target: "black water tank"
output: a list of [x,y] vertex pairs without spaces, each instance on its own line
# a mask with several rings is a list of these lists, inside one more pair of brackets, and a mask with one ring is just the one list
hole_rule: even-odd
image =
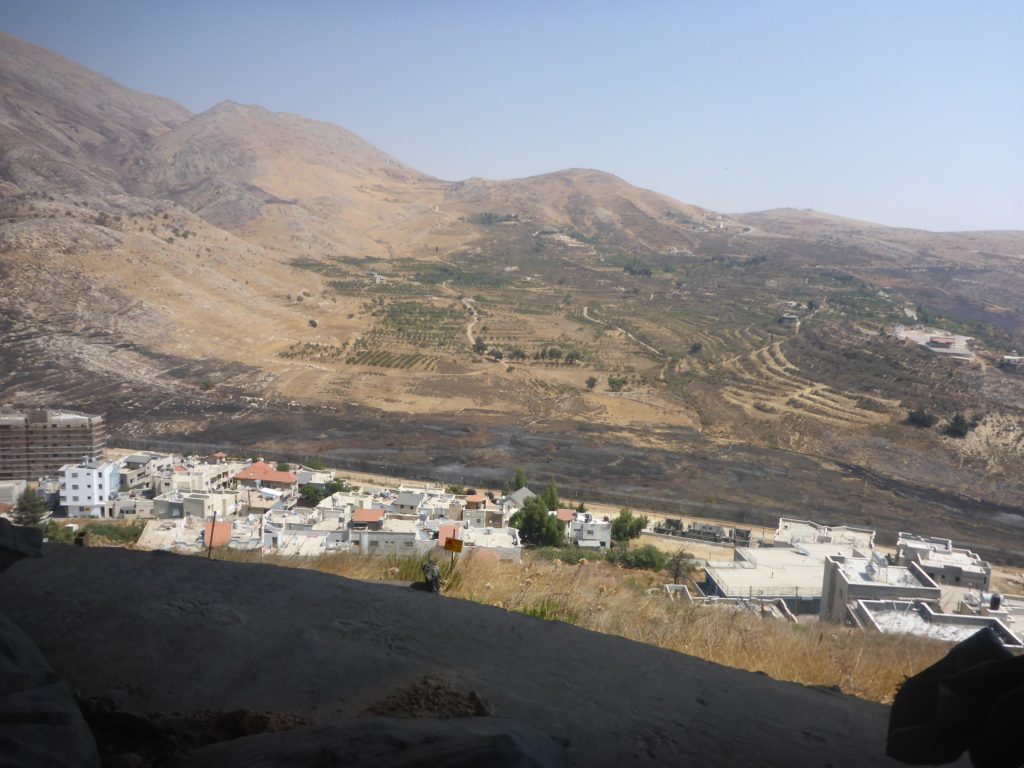
[[1001,595],[998,593],[992,593],[990,599],[990,610],[999,610],[1001,605]]

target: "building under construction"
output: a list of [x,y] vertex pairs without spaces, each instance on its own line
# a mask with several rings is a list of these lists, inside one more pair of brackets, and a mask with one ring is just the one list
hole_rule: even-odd
[[102,459],[107,439],[105,417],[64,410],[35,410],[23,411],[0,405],[0,479],[22,479],[33,480],[56,473],[63,465]]

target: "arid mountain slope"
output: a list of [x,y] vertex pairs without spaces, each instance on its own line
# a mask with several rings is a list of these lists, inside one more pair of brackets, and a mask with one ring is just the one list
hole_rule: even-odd
[[49,51],[0,32],[0,179],[24,192],[118,194],[139,184],[147,171],[144,149],[147,143],[190,118],[190,111],[170,100],[133,91]]
[[[49,52],[0,36],[0,266],[0,401],[73,405],[109,412],[118,436],[183,438],[327,455],[334,461],[477,482],[496,479],[517,463],[589,489],[613,488],[623,503],[652,503],[762,519],[794,512],[894,531],[916,515],[928,532],[1024,549],[1024,376],[998,366],[1003,353],[1024,349],[1024,233],[924,233],[791,210],[726,216],[643,190],[601,171],[573,169],[523,179],[443,181],[414,170],[340,127],[226,101],[196,116],[172,102],[136,93]],[[975,362],[954,362],[892,338],[893,324],[916,322],[974,337]],[[951,438],[941,431],[959,411],[977,425],[968,438]],[[907,411],[920,406],[939,420],[927,430],[905,426]]]

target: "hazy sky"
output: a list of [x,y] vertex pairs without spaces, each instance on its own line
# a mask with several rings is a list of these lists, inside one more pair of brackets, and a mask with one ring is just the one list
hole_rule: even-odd
[[199,112],[226,98],[341,124],[409,165],[443,178],[527,176],[568,167],[595,167],[679,199],[730,213],[793,205],[891,224],[938,229],[1024,229],[1024,2],[711,2],[485,2],[225,2],[140,2],[0,0],[0,29],[43,45],[136,89],[168,96]]

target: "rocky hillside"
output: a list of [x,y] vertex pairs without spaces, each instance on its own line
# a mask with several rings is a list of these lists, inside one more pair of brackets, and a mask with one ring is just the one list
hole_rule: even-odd
[[[117,438],[161,438],[327,457],[333,464],[497,485],[518,464],[583,493],[606,492],[609,501],[770,522],[797,507],[828,522],[871,524],[889,536],[912,519],[917,527],[996,551],[1024,552],[1024,376],[998,366],[1002,354],[1024,349],[1024,233],[924,233],[792,210],[728,216],[667,198],[600,171],[573,169],[522,179],[445,181],[408,167],[342,128],[226,101],[197,116],[167,100],[134,92],[50,52],[0,35],[0,274],[7,301],[0,303],[0,401],[70,405],[109,413]],[[978,356],[969,364],[943,359],[892,338],[893,325],[917,322],[972,337]],[[969,438],[951,438],[942,431],[959,412],[975,427]],[[916,429],[903,423],[914,407],[935,416],[935,427]]]

